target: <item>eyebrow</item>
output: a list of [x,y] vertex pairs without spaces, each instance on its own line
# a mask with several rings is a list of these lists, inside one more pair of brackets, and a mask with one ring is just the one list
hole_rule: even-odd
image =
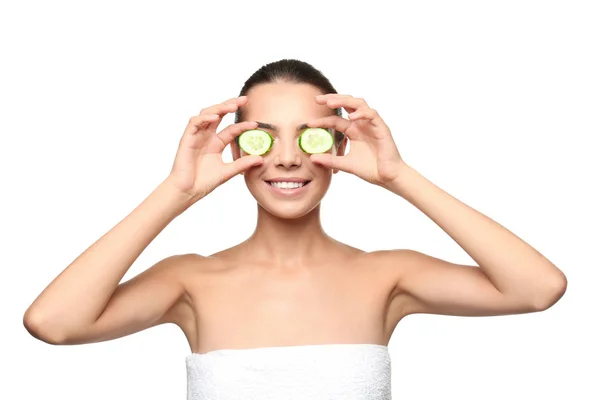
[[[260,122],[256,121],[258,125],[257,128],[272,130],[273,131],[278,132],[279,130],[277,126],[268,123]],[[307,123],[299,125],[296,129],[297,129],[297,131],[303,130],[309,128],[307,124],[305,124]]]

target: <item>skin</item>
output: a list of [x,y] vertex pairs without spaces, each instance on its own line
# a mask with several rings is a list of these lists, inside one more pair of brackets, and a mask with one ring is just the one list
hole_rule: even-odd
[[[280,82],[253,87],[245,98],[235,98],[203,110],[191,119],[182,138],[174,166],[168,178],[126,218],[86,250],[43,291],[25,313],[24,325],[33,336],[52,344],[80,344],[114,339],[165,323],[173,323],[181,328],[193,353],[204,353],[215,350],[332,343],[369,343],[387,345],[400,319],[415,313],[480,316],[544,311],[557,301],[566,290],[566,277],[556,266],[503,226],[446,193],[404,162],[382,117],[363,100],[349,95],[328,94],[324,96],[311,85]],[[456,264],[408,249],[366,252],[335,240],[324,232],[320,220],[320,203],[330,186],[333,175],[339,171],[354,174],[368,183],[378,185],[398,195],[432,219],[474,259],[477,265]],[[127,282],[119,283],[131,264],[166,225],[221,184],[240,173],[258,205],[257,228],[245,242],[208,256],[188,254],[167,257]],[[346,139],[327,154],[308,155],[298,148],[296,127],[302,123],[342,131],[351,142],[350,152],[346,154]],[[232,139],[243,131],[255,127],[254,120],[279,126],[272,150],[263,157],[244,155]],[[263,179],[296,176],[313,180],[308,190],[296,200],[275,197]],[[227,128],[215,135],[220,118],[242,106],[247,121]],[[223,165],[220,152],[230,143],[234,162]],[[350,119],[330,115],[335,107],[344,107]]]

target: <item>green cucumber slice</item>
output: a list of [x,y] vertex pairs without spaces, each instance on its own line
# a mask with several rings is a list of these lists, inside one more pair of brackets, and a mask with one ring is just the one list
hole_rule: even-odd
[[305,152],[311,154],[324,153],[330,150],[334,143],[333,135],[327,130],[322,128],[308,128],[301,133],[299,140],[299,147]]
[[267,153],[271,148],[273,144],[273,139],[271,135],[267,132],[262,130],[256,129],[251,129],[243,132],[238,138],[238,143],[241,149],[246,153],[250,155],[262,155]]

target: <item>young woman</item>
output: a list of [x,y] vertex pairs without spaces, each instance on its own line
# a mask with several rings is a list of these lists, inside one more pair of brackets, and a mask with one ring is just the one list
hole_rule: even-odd
[[[408,314],[423,313],[469,316],[484,316],[535,312],[547,309],[565,293],[567,279],[560,270],[528,244],[491,219],[449,195],[410,167],[402,158],[382,117],[363,99],[337,93],[326,77],[310,65],[296,60],[283,60],[263,66],[246,82],[239,96],[205,109],[188,121],[170,174],[137,208],[84,252],[47,286],[25,313],[24,324],[33,336],[48,343],[66,345],[110,340],[165,323],[174,323],[182,329],[192,350],[187,357],[188,399],[315,398],[387,399],[391,397],[391,371],[387,345],[397,323]],[[458,265],[409,249],[367,252],[335,240],[324,231],[320,222],[320,203],[330,185],[332,175],[340,170],[382,187],[407,200],[435,222],[470,255],[477,265]],[[255,232],[241,244],[211,255],[186,254],[167,257],[127,282],[119,283],[136,258],[171,221],[238,173],[258,203],[258,218]],[[321,154],[309,154],[299,145],[299,136],[308,128],[318,127],[335,132],[333,148]],[[261,155],[247,155],[237,142],[243,131],[262,129],[274,138],[271,149]],[[236,112],[236,122],[217,133],[217,128],[224,115]],[[222,151],[230,144],[234,162],[222,163]],[[341,117],[343,107],[349,114],[347,119]]]

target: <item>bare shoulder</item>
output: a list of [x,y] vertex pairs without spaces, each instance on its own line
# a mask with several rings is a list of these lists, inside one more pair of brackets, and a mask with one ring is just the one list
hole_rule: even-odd
[[223,276],[232,269],[241,267],[239,263],[232,262],[226,255],[226,251],[205,256],[194,253],[183,254],[175,256],[175,260],[172,264],[172,281],[183,289],[185,296],[182,296],[182,301],[190,305],[193,298],[197,297],[202,290],[202,286],[211,286],[213,283],[213,278]]
[[369,256],[373,264],[377,265],[382,274],[394,285],[395,295],[409,295],[419,292],[420,287],[426,284],[427,279],[421,279],[422,276],[430,279],[433,275],[441,273],[445,271],[456,271],[463,268],[473,271],[476,265],[465,265],[452,263],[412,249],[390,249],[370,252]]
[[363,256],[366,258],[383,273],[388,274],[395,281],[408,271],[410,263],[410,255],[415,251],[408,249],[394,249],[392,250],[379,250],[368,252]]
[[382,267],[395,287],[395,295],[398,299],[402,299],[403,307],[393,316],[397,319],[410,314],[433,314],[459,316],[491,316],[526,313],[538,311],[531,305],[511,296],[505,295],[498,290],[482,269],[476,264],[464,264],[456,263],[414,250],[406,249],[376,252]]
[[199,281],[198,277],[214,268],[215,263],[208,257],[193,253],[188,253],[171,256],[165,259],[171,261],[161,266],[161,262],[154,266],[164,270],[159,279],[162,279],[172,286],[180,288],[181,295],[173,305],[156,324],[171,323],[177,325],[184,331],[190,323],[190,319],[195,315],[193,307],[193,301],[194,289],[193,282]]
[[186,280],[194,265],[199,265],[201,257],[189,254],[169,256],[158,261],[142,272],[117,286],[102,312],[94,322],[72,329],[68,332],[50,333],[47,329],[43,335],[52,343],[67,345],[90,343],[111,340],[132,334],[161,324],[170,323],[181,324],[189,314],[186,309]]

